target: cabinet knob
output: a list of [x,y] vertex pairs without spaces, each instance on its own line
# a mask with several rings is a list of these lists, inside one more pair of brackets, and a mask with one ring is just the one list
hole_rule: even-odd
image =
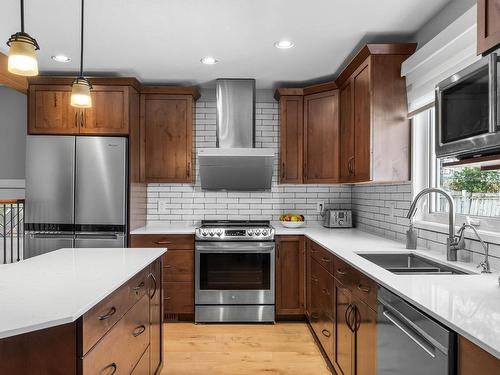
[[362,285],[363,284],[358,284],[357,287],[357,289],[365,293],[369,293],[370,292],[370,288]]
[[323,328],[322,333],[323,335],[329,338],[331,335],[331,334],[328,330],[324,329]]
[[146,326],[144,325],[140,325],[133,330],[132,334],[134,337],[138,337],[139,336],[146,331]]
[[117,370],[117,364],[115,363],[113,363],[103,368],[100,372],[100,374],[111,375],[115,374]]

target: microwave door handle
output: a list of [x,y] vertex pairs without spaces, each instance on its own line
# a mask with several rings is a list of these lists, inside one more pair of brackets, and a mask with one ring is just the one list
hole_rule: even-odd
[[497,65],[500,60],[496,53],[492,53],[489,58],[488,71],[489,69],[489,110],[489,133],[497,133],[497,126],[500,126],[500,120],[498,124],[497,123],[498,107],[499,106],[498,97],[498,87],[499,83],[498,70]]

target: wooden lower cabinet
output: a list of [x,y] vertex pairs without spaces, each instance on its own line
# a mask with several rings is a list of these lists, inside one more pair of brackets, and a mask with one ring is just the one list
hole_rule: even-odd
[[[158,258],[150,267],[149,279],[150,315],[150,347],[143,356],[143,359],[147,353],[148,369],[151,369],[151,373],[154,374],[160,371],[163,361],[163,323],[162,325],[163,319],[162,304],[163,300],[162,291],[162,262]],[[137,372],[134,369],[134,374],[140,374],[144,373],[143,369]]]
[[[351,267],[318,244],[307,239],[306,309],[309,322],[318,342],[329,360],[337,375],[376,375],[376,323],[377,315],[373,301],[373,296],[376,291],[376,284],[358,271]],[[343,282],[337,279],[335,275],[342,276]]]
[[459,335],[458,342],[458,368],[457,375],[496,375],[500,374],[500,360],[485,351],[479,347],[463,337]]
[[304,236],[276,236],[276,243],[277,248],[276,253],[276,315],[299,316],[304,316],[304,291],[305,253]]
[[188,235],[131,235],[131,247],[164,247],[168,249],[167,253],[163,257],[162,279],[163,305],[163,310],[162,315],[164,321],[190,321],[194,320],[194,236],[190,234]]
[[161,280],[162,259],[158,258],[83,315],[74,322],[6,338],[0,340],[0,374],[78,375],[117,374],[153,375],[159,373],[162,363],[162,347],[163,343],[161,317],[162,304],[160,284]]

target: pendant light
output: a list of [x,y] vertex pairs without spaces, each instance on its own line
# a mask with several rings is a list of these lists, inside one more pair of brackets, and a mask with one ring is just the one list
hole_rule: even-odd
[[78,77],[73,81],[72,86],[71,100],[70,102],[71,106],[81,108],[88,108],[92,106],[90,91],[92,88],[90,81],[83,76],[83,57],[84,35],[84,0],[81,0],[81,37],[80,41],[81,45],[80,54],[80,72]]
[[21,31],[12,35],[6,43],[9,47],[8,66],[8,71],[14,74],[24,76],[34,76],[38,75],[38,65],[36,55],[36,51],[40,49],[37,41],[28,34],[24,32],[24,0],[20,0],[21,22]]

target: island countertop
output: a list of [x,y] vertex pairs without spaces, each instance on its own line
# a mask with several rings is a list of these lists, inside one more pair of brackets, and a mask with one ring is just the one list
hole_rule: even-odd
[[77,249],[61,249],[12,264],[0,265],[0,339],[37,330],[73,322],[136,274],[165,253],[168,249],[160,248],[79,248]]

